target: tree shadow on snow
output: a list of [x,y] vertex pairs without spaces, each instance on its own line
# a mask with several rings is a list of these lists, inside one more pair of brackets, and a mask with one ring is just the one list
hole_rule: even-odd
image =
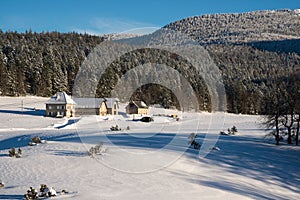
[[4,140],[0,140],[0,150],[5,150],[13,148],[19,148],[23,147],[28,146],[28,144],[30,141],[30,136],[26,135],[21,135],[23,136],[18,136],[10,138]]
[[9,114],[22,115],[37,116],[44,116],[46,115],[46,111],[45,110],[41,110],[27,109],[22,110],[24,111],[14,110],[0,110],[0,113]]
[[0,199],[11,200],[18,200],[23,199],[23,195],[4,195],[0,194]]
[[[281,187],[295,193],[299,193],[300,177],[299,171],[300,163],[300,148],[291,148],[288,146],[276,146],[273,144],[264,143],[262,138],[256,138],[237,136],[220,136],[220,137],[216,145],[222,150],[218,151],[213,151],[204,158],[200,158],[200,162],[210,165],[216,165],[228,172],[251,179],[260,181],[272,188],[272,185]],[[190,179],[190,181],[194,183],[235,193],[250,197],[256,199],[290,199],[287,197],[279,197],[273,194],[267,192],[266,188],[255,188],[254,183],[235,181],[231,182],[224,180],[219,180],[213,181],[208,177],[204,178],[200,177],[196,179]]]
[[67,123],[60,126],[56,127],[57,129],[61,129],[73,124],[77,123],[80,119],[69,119]]
[[47,150],[50,152],[54,155],[59,156],[65,156],[80,157],[84,157],[88,155],[87,152],[72,151],[68,150]]

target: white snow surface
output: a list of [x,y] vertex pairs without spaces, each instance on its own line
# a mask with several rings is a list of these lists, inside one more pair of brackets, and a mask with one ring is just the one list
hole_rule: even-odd
[[[40,184],[45,184],[59,192],[64,189],[71,193],[54,197],[52,199],[86,199],[125,200],[130,199],[157,200],[208,199],[300,199],[300,177],[299,173],[300,163],[300,147],[285,145],[275,146],[273,140],[263,138],[266,133],[260,124],[262,116],[239,115],[220,113],[182,113],[178,111],[155,108],[150,109],[155,122],[147,123],[132,120],[134,116],[127,116],[124,112],[125,103],[122,107],[120,116],[106,118],[95,116],[88,116],[71,119],[59,119],[43,117],[43,111],[47,98],[31,97],[12,98],[8,97],[0,97],[0,180],[5,182],[5,187],[0,189],[0,199],[21,199],[30,186],[39,189]],[[93,158],[88,156],[87,150],[102,141],[106,152]],[[192,132],[197,134],[196,140],[202,145],[200,152],[187,147],[188,137]],[[23,154],[21,158],[12,158],[8,156],[8,150],[13,147],[22,148]],[[234,125],[238,128],[238,134],[234,136],[219,136],[220,130],[225,132]],[[28,146],[30,139],[37,135],[48,142],[35,146]],[[110,131],[110,127],[117,125],[121,127],[122,131]],[[166,115],[179,114],[179,121]],[[131,130],[125,130],[128,125]]]

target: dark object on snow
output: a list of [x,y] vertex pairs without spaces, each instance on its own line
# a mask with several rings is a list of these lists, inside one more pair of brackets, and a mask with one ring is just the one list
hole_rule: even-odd
[[27,192],[28,193],[24,195],[24,198],[27,200],[32,200],[39,199],[38,193],[37,190],[31,187],[30,188]]
[[234,134],[238,132],[238,131],[236,127],[234,125],[230,130],[228,127],[228,135],[236,135]]
[[227,135],[229,134],[223,131],[222,132],[221,130],[220,135]]
[[22,150],[19,148],[18,147],[18,152],[17,157],[21,157],[22,155]]
[[16,151],[16,150],[17,149],[13,148],[9,150],[9,156],[12,157],[20,158],[22,155],[22,151],[19,147],[18,150],[17,154]]
[[118,125],[114,126],[113,126],[109,129],[112,131],[121,131],[121,128],[118,127]]
[[41,143],[41,140],[39,136],[34,136],[36,137],[31,138],[31,142],[36,143]]
[[64,194],[68,194],[69,192],[67,190],[63,189],[61,192],[62,196]]
[[91,147],[89,151],[88,150],[88,155],[92,157],[94,157],[96,155],[100,155],[105,152],[104,151],[102,148],[104,143],[102,142],[100,142],[100,143],[95,146],[96,147]]
[[155,120],[151,117],[145,116],[146,117],[142,117],[140,121],[145,122],[152,122]]
[[192,140],[191,146],[195,149],[199,150],[201,146],[198,142],[194,140],[193,142]]
[[0,188],[4,188],[5,185],[4,184],[1,180],[0,182]]
[[47,195],[46,188],[47,190],[47,185],[43,184],[41,184],[40,193],[40,197],[46,197]]
[[193,148],[198,150],[198,148],[199,150],[201,146],[196,140],[197,135],[195,133],[191,133],[188,138],[189,139],[189,143],[192,148],[193,146]]
[[11,148],[9,151],[9,156],[11,157],[15,157],[16,156],[16,152],[15,148]]

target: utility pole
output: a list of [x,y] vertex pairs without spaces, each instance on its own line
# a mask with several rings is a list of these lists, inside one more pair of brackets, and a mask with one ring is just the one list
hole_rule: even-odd
[[24,104],[23,100],[21,100],[21,111],[23,115],[23,110]]

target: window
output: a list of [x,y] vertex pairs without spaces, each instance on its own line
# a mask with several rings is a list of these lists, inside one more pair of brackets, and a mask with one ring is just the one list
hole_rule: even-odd
[[52,106],[50,105],[48,105],[48,109],[52,109]]

